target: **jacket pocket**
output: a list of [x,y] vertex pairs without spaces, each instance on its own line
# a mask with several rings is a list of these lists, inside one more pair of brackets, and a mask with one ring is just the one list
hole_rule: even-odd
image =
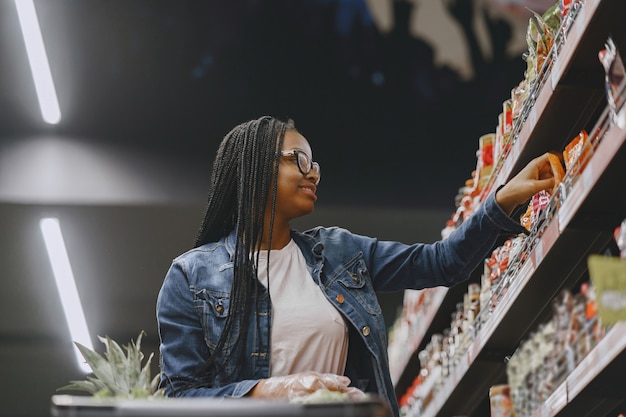
[[346,263],[338,273],[336,279],[358,302],[369,314],[374,315],[381,314],[382,312],[372,285],[371,280],[367,266],[360,252],[357,257]]
[[[193,288],[194,294],[194,304],[201,321],[204,332],[204,337],[208,347],[213,350],[216,346],[224,328],[230,305],[230,294],[228,293],[208,290],[203,288]],[[230,349],[230,346],[225,347]]]

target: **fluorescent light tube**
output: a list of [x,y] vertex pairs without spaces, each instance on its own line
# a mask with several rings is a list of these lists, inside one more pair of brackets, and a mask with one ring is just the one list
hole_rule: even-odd
[[45,122],[51,124],[59,124],[61,117],[59,105],[45,49],[35,8],[32,0],[15,0],[18,16],[36,91],[42,116]]
[[[75,282],[73,273],[62,234],[59,222],[57,218],[43,218],[40,222],[40,226],[62,304],[67,324],[69,328],[72,340],[77,342],[93,350],[91,339]],[[77,347],[74,345],[75,352],[80,368],[87,373],[91,372],[90,368],[86,363]]]

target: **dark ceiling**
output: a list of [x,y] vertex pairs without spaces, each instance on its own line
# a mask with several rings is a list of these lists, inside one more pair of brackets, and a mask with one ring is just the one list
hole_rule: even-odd
[[[365,2],[355,1],[77,0],[35,0],[35,4],[63,116],[58,126],[45,125],[40,116],[13,0],[0,0],[0,247],[2,271],[0,298],[0,367],[4,381],[0,416],[47,416],[50,394],[73,378],[82,377],[75,368],[63,316],[38,227],[38,218],[53,215],[60,220],[92,334],[109,334],[124,344],[144,328],[146,352],[156,351],[158,343],[154,318],[154,300],[171,259],[191,245],[202,213],[211,159],[223,135],[237,123],[266,114],[292,119],[309,140],[324,171],[316,213],[295,226],[339,225],[384,239],[434,241],[454,208],[454,195],[474,168],[478,137],[495,129],[502,102],[523,77],[522,53],[512,56],[503,53],[512,31],[501,19],[491,19],[493,55],[487,59],[468,50],[476,76],[467,80],[451,68],[434,65],[435,47],[409,33],[408,16],[419,12],[420,2],[395,1],[395,19],[392,31],[381,32],[373,22]],[[472,20],[470,0],[457,2],[449,17],[459,26]],[[388,323],[392,322],[402,296],[381,297]]]
[[[434,47],[410,34],[407,22],[412,13],[419,13],[419,3],[396,2],[395,27],[388,33],[379,32],[363,1],[258,1],[136,0],[123,2],[107,0],[62,0],[36,2],[37,10],[63,115],[60,125],[52,127],[42,124],[12,1],[1,1],[2,96],[0,122],[2,137],[49,134],[79,138],[81,142],[102,142],[170,153],[202,154],[208,165],[220,139],[234,124],[266,114],[292,119],[309,140],[325,172],[321,194],[330,202],[392,202],[396,204],[449,207],[456,190],[473,169],[479,136],[494,130],[503,100],[523,77],[524,63],[519,55],[510,57],[499,52],[494,59],[472,62],[479,76],[467,81],[449,67],[434,67]],[[512,33],[500,20],[493,20],[494,48],[504,49]]]

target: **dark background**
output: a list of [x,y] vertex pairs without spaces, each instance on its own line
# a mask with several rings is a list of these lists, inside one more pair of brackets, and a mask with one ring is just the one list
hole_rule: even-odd
[[[0,353],[2,384],[0,410],[2,416],[47,416],[50,396],[71,379],[83,379],[75,364],[68,333],[38,226],[40,217],[58,216],[95,346],[101,348],[95,335],[109,335],[123,344],[145,329],[144,351],[159,353],[153,302],[171,259],[191,246],[202,215],[211,160],[223,135],[238,123],[267,114],[294,119],[299,130],[309,139],[323,172],[316,212],[293,226],[340,225],[358,233],[402,241],[435,241],[454,208],[454,196],[474,169],[479,136],[494,131],[503,102],[524,75],[524,41],[517,28],[529,18],[487,1],[445,1],[440,16],[421,15],[422,22],[440,19],[460,36],[436,42],[416,34],[415,18],[429,2],[387,1],[390,19],[383,29],[365,1],[52,0],[35,2],[63,117],[57,126],[42,123],[13,1],[0,0]],[[380,295],[387,322],[391,325],[402,302],[402,294]],[[443,50],[463,50],[458,65],[437,61]]]

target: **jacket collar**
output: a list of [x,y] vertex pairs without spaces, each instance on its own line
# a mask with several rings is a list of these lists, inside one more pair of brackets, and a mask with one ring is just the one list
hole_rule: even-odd
[[[312,236],[292,229],[291,234],[292,238],[301,250],[308,264],[314,265],[323,258],[324,245]],[[224,244],[232,262],[233,261],[236,244],[236,229],[233,229],[224,239]]]

